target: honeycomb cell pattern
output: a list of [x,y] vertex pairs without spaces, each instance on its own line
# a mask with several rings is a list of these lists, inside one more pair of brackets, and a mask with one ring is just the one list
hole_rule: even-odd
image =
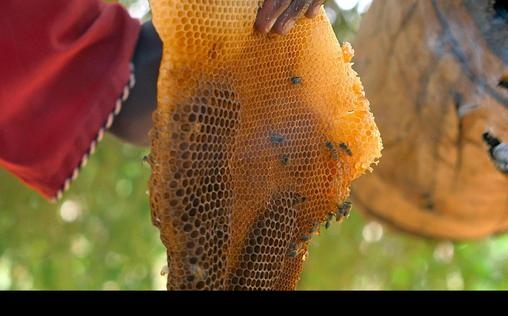
[[318,233],[322,223],[329,225],[333,216],[343,217],[343,202],[348,198],[351,181],[372,168],[381,155],[381,139],[360,81],[351,66],[353,51],[349,44],[342,50],[324,13],[314,19],[302,19],[288,35],[278,36],[255,33],[253,23],[262,0],[151,0],[153,22],[164,43],[158,86],[158,106],[153,116],[152,149],[148,160],[152,169],[149,187],[153,224],[158,227],[168,254],[167,289],[241,290],[291,290],[295,288],[305,261],[309,239]]

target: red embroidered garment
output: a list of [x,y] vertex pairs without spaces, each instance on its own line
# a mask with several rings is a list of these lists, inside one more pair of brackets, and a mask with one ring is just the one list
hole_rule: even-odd
[[47,198],[54,198],[67,186],[94,147],[104,128],[111,124],[114,113],[118,112],[122,95],[131,75],[130,65],[139,32],[140,22],[130,17],[124,8],[116,4],[106,4],[99,0],[0,0],[0,164],[27,184]]

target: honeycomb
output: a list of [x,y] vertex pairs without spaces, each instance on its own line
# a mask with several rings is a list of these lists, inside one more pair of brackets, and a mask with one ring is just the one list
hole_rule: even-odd
[[339,45],[324,11],[316,19],[302,19],[287,36],[273,36],[255,33],[253,25],[261,1],[253,0],[151,0],[154,24],[164,44],[158,84],[158,106],[153,116],[154,124],[150,133],[152,144],[149,160],[152,170],[149,187],[153,223],[159,230],[168,255],[167,289],[244,290],[291,290],[295,288],[304,262],[308,255],[307,246],[312,236],[319,233],[321,223],[329,224],[335,215],[338,221],[349,214],[348,199],[350,182],[370,169],[380,156],[381,140],[360,81],[350,64],[354,52],[349,44]]

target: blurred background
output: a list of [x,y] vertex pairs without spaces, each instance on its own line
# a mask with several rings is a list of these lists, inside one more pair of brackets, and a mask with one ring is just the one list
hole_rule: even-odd
[[[165,253],[156,228],[151,224],[146,184],[151,170],[142,161],[142,157],[150,151],[124,144],[109,135],[102,142],[77,180],[58,204],[49,204],[0,168],[0,289],[165,289],[165,277],[160,276],[161,267],[165,264]],[[311,241],[310,253],[298,289],[306,290],[354,289],[508,289],[508,278],[503,277],[508,273],[508,235],[492,237],[478,242],[458,243],[422,239],[391,230],[362,216],[353,208],[352,216],[342,224],[334,224]],[[367,11],[372,0],[338,0],[327,2],[326,10],[340,41],[352,41],[360,22],[362,14]],[[150,15],[147,0],[121,0],[135,18],[148,19]]]

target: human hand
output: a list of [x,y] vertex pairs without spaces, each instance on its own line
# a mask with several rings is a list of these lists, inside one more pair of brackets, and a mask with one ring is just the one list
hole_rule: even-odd
[[255,29],[264,33],[274,32],[282,35],[288,33],[295,24],[296,20],[304,13],[307,18],[312,18],[318,15],[320,7],[326,0],[265,0],[261,8],[258,12],[255,24]]

